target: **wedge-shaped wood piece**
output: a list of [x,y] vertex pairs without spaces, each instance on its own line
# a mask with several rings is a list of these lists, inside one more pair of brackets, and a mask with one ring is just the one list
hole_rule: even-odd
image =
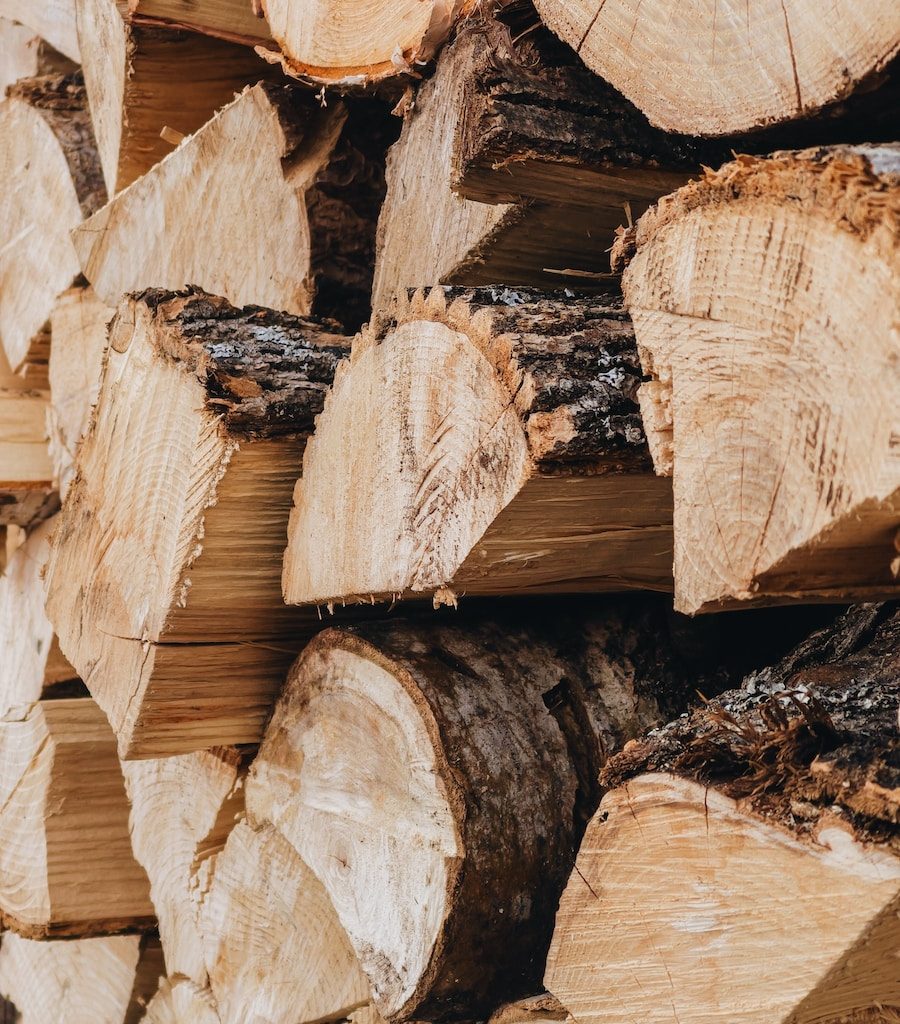
[[76,63],[81,63],[81,58],[77,40],[75,0],[41,0],[41,2],[23,2],[23,0],[0,0],[0,17],[16,21],[26,26],[46,41],[57,51]]
[[[196,284],[237,304],[253,303],[298,314],[309,313],[317,281],[344,290],[343,302],[366,303],[362,319],[367,318],[376,212],[383,187],[383,172],[355,146],[359,132],[342,132],[347,112],[338,100],[324,109],[307,93],[296,88],[259,85],[246,91],[166,159],[114,199],[73,236],[82,266],[100,300],[115,306],[123,294],[149,287],[180,288]],[[222,214],[211,219],[210,209]],[[331,305],[340,311],[341,299]],[[245,187],[252,175],[253,189]]]
[[22,526],[37,523],[53,514],[59,505],[47,443],[46,422],[49,396],[47,392],[28,388],[20,377],[0,371],[0,524]]
[[572,1020],[568,1012],[556,998],[543,991],[541,994],[525,998],[502,1006],[491,1015],[487,1024],[560,1024]]
[[665,199],[640,220],[636,233],[637,254],[628,267],[624,285],[644,370],[651,378],[640,390],[641,406],[657,471],[673,475],[676,607],[690,613],[751,600],[867,598],[900,593],[896,544],[900,522],[900,374],[895,335],[900,275],[900,147],[888,146],[782,152],[769,159],[741,158]]
[[580,832],[599,801],[596,778],[606,755],[669,713],[661,708],[683,708],[699,678],[679,665],[659,603],[650,612],[646,596],[637,606],[624,601],[528,615],[521,609],[501,620],[393,621],[318,634],[294,665],[246,784],[248,820],[255,828],[270,822],[289,841],[323,884],[367,974],[378,1011],[388,1020],[479,1019],[486,1009],[538,990],[559,894],[571,868]]
[[51,398],[48,413],[49,450],[56,484],[63,499],[74,474],[74,464],[78,445],[89,424],[91,409],[97,398],[109,324],[113,311],[98,299],[90,287],[75,287],[61,296],[51,315],[51,346],[48,371]]
[[88,697],[41,702],[8,714],[0,722],[0,758],[2,773],[0,812],[0,911],[5,925],[28,937],[71,935],[78,936],[149,926],[154,919],[146,874],[133,858],[128,833],[128,805],[113,735],[100,709]]
[[371,1000],[368,982],[324,887],[285,838],[269,825],[255,829],[243,821],[230,833],[224,851],[217,857],[212,882],[202,901],[201,917],[210,985],[222,1024],[242,1024],[253,1019],[281,1024],[305,1024],[344,1020]]
[[8,715],[13,708],[27,706],[40,699],[43,691],[55,684],[75,679],[78,675],[61,653],[52,627],[46,615],[44,585],[40,575],[49,557],[49,537],[53,527],[53,520],[37,525],[12,555],[0,579],[0,717]]
[[255,308],[237,310],[223,300],[195,292],[179,294],[155,291],[124,301],[110,327],[110,347],[98,404],[79,454],[78,471],[61,514],[48,569],[48,610],[63,649],[111,720],[124,757],[155,757],[204,749],[216,743],[255,742],[288,664],[319,623],[315,612],[284,608],[278,582],[293,485],[307,438],[347,340],[315,322]]
[[221,1024],[211,993],[188,979],[177,979],[173,981],[163,978],[160,982],[159,988],[147,1007],[146,1013],[141,1019],[141,1024]]
[[[183,28],[232,41],[252,45],[270,43],[271,39],[265,20],[254,14],[251,3],[241,0],[165,0],[127,0],[126,16],[132,23],[147,24],[160,23],[166,27]],[[124,8],[123,0],[117,0],[119,8]]]
[[0,990],[15,1006],[19,1013],[15,1020],[23,1024],[136,1024],[141,1019],[144,1005],[155,990],[162,963],[158,941],[150,937],[120,936],[62,941],[35,941],[5,932],[0,947]]
[[900,701],[900,612],[862,605],[807,642],[776,667],[748,677],[741,690],[732,690],[609,760],[600,779],[612,787],[587,830],[573,874],[561,902],[544,982],[579,1022],[619,1024],[625,1005],[633,1019],[655,1024],[708,1024],[729,1019],[754,1024],[807,1024],[843,1021],[888,1022],[900,1012],[900,977],[895,966],[900,937],[900,790],[897,786],[897,708]]
[[432,594],[451,601],[454,593],[491,594],[671,588],[671,493],[667,482],[652,476],[635,397],[639,376],[631,326],[618,300],[563,297],[498,288],[446,293],[438,289],[403,300],[355,341],[352,358],[341,366],[304,458],[304,476],[296,488],[284,564],[284,593],[289,604]]
[[401,137],[389,152],[387,173],[388,193],[379,220],[373,303],[375,310],[386,305],[394,295],[409,287],[428,287],[438,284],[480,285],[501,282],[551,287],[572,284],[582,286],[595,277],[602,250],[610,245],[601,241],[610,234],[609,213],[580,210],[576,217],[549,203],[485,203],[468,200],[454,192],[454,141],[464,117],[469,79],[478,73],[478,57],[484,55],[486,43],[479,33],[467,33],[443,53],[434,76],[418,90],[413,108],[407,113]]
[[130,821],[133,854],[148,874],[168,976],[189,978],[202,988],[208,980],[203,951],[203,939],[199,917],[200,905],[211,869],[243,807],[240,754],[236,748],[227,747],[167,758],[125,762],[121,765],[131,806]]
[[0,105],[0,135],[5,140],[0,152],[0,341],[13,371],[38,357],[30,352],[33,339],[39,348],[44,343],[40,335],[59,295],[71,285],[80,268],[68,233],[104,203],[105,195],[81,77],[53,75],[19,81]]
[[432,58],[460,18],[476,7],[474,0],[357,0],[351,11],[339,0],[261,0],[260,6],[268,21],[272,34],[282,52],[265,54],[269,59],[280,62],[288,74],[329,85],[363,85],[406,72],[412,72]]
[[825,11],[813,0],[754,0],[727,15],[715,17],[702,6],[677,4],[674,0],[611,0],[598,7],[596,0],[534,0],[542,20],[574,48],[591,69],[615,86],[648,115],[651,122],[667,130],[706,135],[722,135],[803,117],[851,93],[858,84],[867,83],[900,51],[900,19],[891,0],[878,0],[864,10],[849,0],[840,0]]
[[188,135],[196,131],[246,86],[272,75],[266,65],[248,46],[130,18],[132,4],[117,0],[78,0],[78,32],[85,78],[107,189],[111,197],[139,178],[171,151],[171,145],[159,135],[166,127],[178,135]]

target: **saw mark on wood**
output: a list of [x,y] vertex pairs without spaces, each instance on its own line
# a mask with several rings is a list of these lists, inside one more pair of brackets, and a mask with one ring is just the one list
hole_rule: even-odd
[[594,27],[599,18],[605,4],[606,0],[601,0],[597,11],[589,23],[587,28],[581,38],[579,42],[575,48],[575,52],[580,54],[581,50],[585,43],[588,36]]

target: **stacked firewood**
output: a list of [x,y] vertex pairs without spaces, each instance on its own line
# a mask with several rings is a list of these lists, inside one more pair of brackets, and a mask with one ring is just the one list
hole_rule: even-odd
[[0,1019],[28,1024],[470,1024],[889,1024],[900,1020],[900,255],[900,11],[895,4],[766,0],[720,6],[651,0],[0,0],[0,641]]

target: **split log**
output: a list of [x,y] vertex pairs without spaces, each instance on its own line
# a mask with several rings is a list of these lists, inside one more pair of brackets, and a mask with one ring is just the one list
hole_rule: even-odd
[[141,1019],[141,1024],[220,1024],[211,993],[187,979],[178,979],[173,982],[162,978],[158,991],[147,1007],[147,1012]]
[[[402,135],[388,155],[387,196],[379,220],[372,307],[383,308],[395,295],[410,287],[430,287],[437,284],[480,285],[498,282],[553,287],[575,282],[581,286],[595,277],[605,235],[609,235],[609,214],[580,211],[576,217],[548,203],[488,204],[462,198],[452,190],[454,140],[465,109],[468,79],[477,74],[476,55],[484,52],[484,39],[467,33],[441,56],[435,76],[420,88],[404,123]],[[593,230],[602,241],[591,240]]]
[[172,146],[159,134],[166,128],[182,137],[194,133],[246,86],[272,75],[264,63],[245,45],[131,19],[118,0],[77,0],[79,40],[86,84],[107,192],[112,198],[169,154]]
[[743,157],[668,197],[639,221],[635,236],[637,250],[623,282],[645,373],[652,378],[638,393],[656,470],[673,476],[676,608],[691,613],[749,601],[866,599],[900,593],[896,543],[900,526],[900,463],[897,459],[899,371],[894,338],[900,261],[900,147],[884,146],[781,152],[768,159]]
[[368,976],[377,1010],[388,1020],[479,1020],[501,1003],[538,990],[558,899],[572,865],[580,833],[600,799],[596,775],[606,756],[646,728],[683,708],[702,676],[686,670],[674,650],[659,603],[631,605],[618,598],[614,604],[524,615],[521,608],[503,620],[467,619],[458,623],[393,621],[319,633],[294,664],[246,784],[248,823],[257,828],[270,823],[284,836],[322,882]]
[[161,961],[158,942],[150,937],[122,936],[63,941],[34,941],[6,932],[0,946],[0,991],[14,1003],[20,1014],[21,1024],[137,1024],[144,1004],[156,988]]
[[58,494],[53,484],[53,474],[46,441],[47,393],[24,387],[21,377],[0,373],[0,525],[28,526],[37,523],[53,514],[59,506]]
[[586,834],[559,911],[545,982],[580,1023],[620,1024],[624,1005],[632,1018],[654,1024],[738,1020],[745,1024],[887,1021],[900,1013],[900,977],[895,966],[900,940],[900,868],[897,709],[900,698],[900,612],[865,606],[852,610],[771,671],[750,676],[744,684],[610,760],[601,781],[616,788],[605,797]]
[[256,742],[287,666],[318,625],[316,612],[285,609],[278,584],[292,489],[306,440],[347,340],[319,323],[255,308],[237,310],[223,300],[192,290],[181,294],[152,291],[124,300],[110,328],[110,346],[99,400],[55,534],[48,571],[48,610],[63,649],[111,720],[123,757],[157,757],[200,750],[215,744]]
[[11,368],[16,371],[29,360],[32,340],[40,336],[58,296],[71,285],[80,267],[68,232],[106,201],[84,91],[79,76],[54,76],[23,80],[10,88],[8,98],[0,104],[0,136],[6,141],[0,152],[0,338]]
[[340,367],[304,457],[303,478],[296,486],[284,565],[284,594],[290,604],[434,595],[435,601],[455,601],[455,593],[499,594],[671,588],[671,493],[667,482],[652,474],[635,397],[640,375],[631,326],[618,301],[544,295],[503,289],[421,293],[401,302],[355,341],[352,358]]
[[566,1024],[573,1024],[572,1018],[557,999],[546,992],[502,1006],[491,1015],[487,1024]]
[[251,3],[241,0],[165,0],[128,0],[127,15],[132,24],[160,25],[177,29],[186,29],[250,46],[272,43],[265,21],[254,14]]
[[350,16],[340,0],[260,0],[258,5],[268,21],[272,35],[282,52],[263,54],[271,61],[280,63],[289,75],[314,82],[329,85],[365,85],[404,73],[416,73],[420,66],[431,60],[458,20],[477,6],[473,0],[402,0],[398,3],[387,0],[360,0]]
[[217,858],[211,886],[203,898],[201,914],[209,979],[221,1024],[243,1024],[247,1021],[266,1021],[272,1024],[306,1024],[344,1020],[371,1000],[368,982],[325,890],[288,841],[269,825],[255,830],[243,821],[230,833],[224,850]]
[[40,699],[43,690],[55,684],[75,679],[78,675],[63,656],[44,608],[44,586],[40,575],[49,556],[49,537],[54,525],[51,520],[36,527],[12,555],[0,581],[0,717],[7,716],[15,708],[29,705]]
[[7,87],[22,79],[57,73],[67,74],[76,70],[76,65],[58,53],[28,27],[16,21],[0,16],[0,97],[5,95]]
[[152,926],[153,918],[146,875],[133,858],[128,831],[128,806],[113,735],[99,708],[89,698],[47,700],[7,714],[0,722],[0,915],[5,926],[31,938],[92,935]]
[[[74,241],[85,273],[102,301],[115,306],[123,294],[149,287],[181,288],[195,284],[238,305],[253,303],[301,315],[309,313],[317,285],[331,297],[326,313],[347,309],[361,321],[368,317],[376,215],[383,191],[383,155],[367,152],[360,128],[385,120],[367,108],[346,128],[347,108],[338,100],[323,109],[311,95],[295,88],[259,85],[245,92],[163,162],[118,196],[75,234]],[[210,209],[224,212],[210,219]],[[161,222],[172,230],[159,232]]]
[[0,17],[18,22],[26,26],[47,42],[56,50],[77,64],[82,62],[77,38],[75,0],[41,0],[41,2],[23,2],[23,0],[0,0]]
[[664,129],[698,135],[725,135],[804,117],[870,83],[900,51],[900,20],[891,0],[880,0],[863,11],[850,0],[833,3],[826,12],[813,0],[761,0],[715,17],[704,7],[678,5],[669,0],[614,0],[597,5],[596,0],[533,0],[544,22],[576,50],[585,63],[643,110],[652,123]]
[[218,856],[243,806],[240,753],[234,748],[217,748],[198,753],[161,759],[125,762],[121,765],[131,806],[130,820],[131,840],[135,857],[148,874],[168,976],[188,978],[202,988],[208,982],[198,908],[202,889],[199,877],[208,861]]
[[75,287],[61,296],[51,316],[51,347],[48,370],[50,394],[47,423],[50,456],[55,484],[64,500],[74,472],[74,464],[78,445],[89,424],[91,410],[98,396],[103,359],[105,353],[108,327],[113,311],[98,299],[91,288]]

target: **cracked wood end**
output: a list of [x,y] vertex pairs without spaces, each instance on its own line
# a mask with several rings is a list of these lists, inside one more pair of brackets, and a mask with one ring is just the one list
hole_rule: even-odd
[[876,599],[900,594],[897,539],[900,528],[900,372],[895,333],[900,257],[900,150],[894,145],[781,152],[769,158],[742,157],[671,195],[642,217],[635,232],[636,251],[622,281],[644,370],[650,377],[638,396],[657,470],[673,477],[676,608],[691,613],[752,601]]
[[124,300],[110,328],[110,344],[98,403],[78,456],[77,471],[58,521],[48,572],[48,610],[63,649],[109,717],[125,757],[153,757],[193,751],[217,744],[256,741],[286,667],[319,622],[315,612],[285,609],[278,581],[292,489],[308,434],[347,340],[319,323],[252,307],[241,310],[203,292],[151,292]]
[[801,118],[851,94],[855,87],[877,75],[900,50],[900,25],[893,0],[876,0],[862,8],[852,0],[838,0],[824,8],[815,0],[752,0],[720,10],[717,18],[712,8],[664,0],[534,0],[543,22],[575,49],[590,68],[621,91],[659,128],[696,135],[724,135]]
[[487,288],[447,293],[440,289],[401,301],[355,341],[352,358],[341,365],[305,455],[303,479],[296,486],[284,565],[284,592],[288,603],[321,603],[405,595],[452,599],[452,594],[498,594],[670,588],[670,485],[651,472],[635,396],[639,379],[631,326],[617,301]]
[[7,715],[0,723],[0,755],[2,786],[0,803],[0,913],[4,926],[27,937],[80,936],[151,927],[154,917],[146,874],[133,858],[128,831],[128,805],[114,737],[102,712],[91,699],[65,699],[43,701]]

